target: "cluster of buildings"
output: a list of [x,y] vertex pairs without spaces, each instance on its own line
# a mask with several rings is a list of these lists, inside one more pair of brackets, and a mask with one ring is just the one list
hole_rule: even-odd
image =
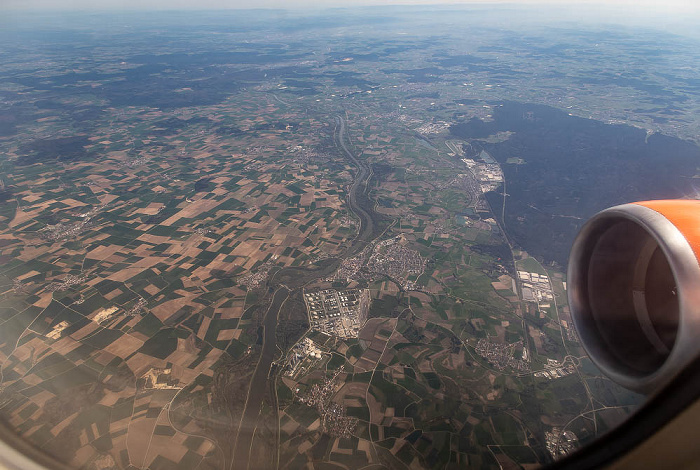
[[314,292],[308,292],[304,294],[304,298],[312,330],[313,329],[336,337],[349,338],[357,337],[360,329],[365,323],[369,309],[370,299],[369,291],[365,289],[352,289],[338,291],[334,289],[327,289]]
[[344,406],[338,403],[331,401],[329,401],[326,407],[322,411],[322,425],[325,432],[333,437],[348,438],[352,437],[359,422],[359,418],[349,417],[347,416],[347,412]]
[[255,272],[251,272],[240,278],[239,277],[238,283],[244,286],[249,289],[253,289],[259,287],[267,278],[270,270],[273,266],[272,263],[268,261],[260,266]]
[[142,297],[140,297],[138,301],[127,313],[129,315],[135,315],[140,313],[145,309],[147,305],[147,301]]
[[499,164],[486,152],[482,151],[479,157],[482,161],[478,161],[470,158],[462,158],[462,160],[472,172],[480,184],[482,192],[495,191],[504,180],[503,172]]
[[326,281],[342,280],[346,281],[350,281],[355,279],[365,263],[366,258],[371,249],[368,245],[362,252],[351,258],[347,258],[342,261],[340,266],[334,274],[326,279]]
[[54,241],[74,239],[86,229],[92,227],[93,224],[90,217],[85,217],[83,220],[70,224],[59,223],[54,225],[47,225],[46,227],[39,230],[41,238],[45,240]]
[[441,133],[450,127],[450,124],[444,121],[440,121],[432,123],[426,123],[414,129],[417,132],[424,135],[439,134]]
[[466,192],[470,201],[476,201],[481,193],[481,186],[472,172],[468,172],[464,173],[460,173],[450,180],[437,185],[437,189],[442,190],[450,188],[456,188]]
[[323,351],[310,338],[306,337],[301,341],[294,345],[289,354],[287,366],[285,373],[288,376],[294,376],[305,367],[300,366],[307,358],[311,364],[322,358]]
[[578,446],[578,438],[574,432],[570,431],[566,431],[562,432],[560,428],[554,427],[551,432],[545,432],[545,437],[546,447],[553,459],[556,460],[567,455],[575,450]]
[[87,276],[83,274],[77,275],[67,274],[62,280],[58,281],[51,282],[45,289],[49,292],[65,291],[73,287],[81,284],[87,280]]
[[141,156],[129,160],[125,162],[121,163],[120,167],[121,166],[129,168],[133,168],[145,164],[150,160],[150,156]]
[[530,371],[529,359],[527,353],[523,354],[521,360],[514,357],[515,350],[523,347],[523,340],[510,344],[497,343],[484,339],[479,340],[475,349],[477,354],[484,358],[497,369],[501,371],[510,368],[520,371]]
[[16,294],[25,294],[29,293],[27,284],[21,280],[17,278],[16,278],[14,279],[13,280],[13,292]]
[[571,374],[575,372],[575,367],[571,364],[565,366],[558,361],[551,359],[547,359],[547,365],[545,369],[541,371],[535,373],[534,376],[540,378],[544,378],[550,380],[566,376]]
[[415,281],[409,281],[408,276],[420,276],[424,271],[425,261],[416,250],[411,249],[405,246],[402,236],[382,241],[376,245],[374,252],[368,261],[367,265],[367,269],[371,272],[387,276],[401,284],[404,289],[409,290],[414,289],[416,285]]
[[579,339],[577,334],[574,328],[570,325],[568,321],[564,320],[561,320],[561,325],[563,328],[565,332],[567,340],[573,342],[579,342]]
[[518,271],[517,273],[522,285],[522,290],[523,300],[534,302],[546,302],[553,301],[554,299],[549,279],[547,275],[524,271]]
[[343,437],[347,438],[351,437],[357,426],[359,419],[352,417],[348,417],[344,406],[333,401],[332,397],[343,384],[337,379],[344,369],[340,368],[332,377],[326,379],[320,383],[314,384],[308,392],[304,395],[299,397],[300,401],[308,406],[315,407],[320,416],[324,432],[333,437]]
[[[355,256],[342,261],[337,271],[325,280],[330,282],[337,280],[350,281],[362,278],[368,279],[375,278],[375,275],[387,276],[401,285],[404,290],[413,290],[417,289],[416,281],[407,279],[411,277],[418,277],[423,273],[425,266],[425,260],[420,256],[419,252],[406,246],[406,242],[402,234],[394,238],[387,239],[368,246]],[[444,231],[444,227],[440,228]]]

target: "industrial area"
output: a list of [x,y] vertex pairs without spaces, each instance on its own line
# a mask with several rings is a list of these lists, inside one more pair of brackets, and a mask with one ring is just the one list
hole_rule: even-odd
[[312,329],[333,336],[344,338],[353,338],[358,336],[359,331],[367,318],[370,302],[369,289],[355,289],[338,291],[333,288],[314,292],[308,292],[303,295]]
[[551,288],[550,282],[548,276],[534,272],[518,271],[518,277],[522,284],[522,290],[523,300],[534,302],[553,301],[554,297]]

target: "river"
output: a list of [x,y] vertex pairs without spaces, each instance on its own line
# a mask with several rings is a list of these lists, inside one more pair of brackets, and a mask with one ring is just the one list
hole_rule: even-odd
[[[291,267],[282,269],[274,274],[268,283],[271,286],[277,286],[270,305],[263,320],[263,342],[261,355],[251,381],[246,402],[237,436],[230,467],[233,470],[247,470],[250,464],[251,448],[264,396],[269,387],[269,380],[274,379],[270,373],[277,349],[276,340],[276,330],[279,312],[291,291],[317,279],[328,276],[337,269],[341,258],[322,262],[315,268]],[[371,172],[368,166],[357,158],[347,146],[346,123],[342,116],[336,116],[335,121],[334,139],[337,147],[357,168],[347,199],[350,211],[358,217],[360,225],[354,244],[343,254],[342,258],[351,256],[362,248],[365,244],[378,236],[378,215],[374,210],[368,195]],[[270,451],[277,452],[277,448]]]
[[231,462],[231,468],[244,470],[248,468],[251,448],[258,417],[266,390],[272,362],[274,358],[276,347],[276,332],[277,320],[280,309],[290,294],[290,290],[283,286],[276,290],[271,303],[263,320],[263,341],[262,352],[257,366],[252,377],[249,390],[234,449],[233,458]]

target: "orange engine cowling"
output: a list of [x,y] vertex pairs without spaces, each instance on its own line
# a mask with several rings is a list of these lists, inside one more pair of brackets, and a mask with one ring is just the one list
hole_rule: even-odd
[[573,244],[568,267],[568,296],[574,324],[584,346],[590,357],[603,373],[622,386],[638,392],[649,393],[663,386],[700,353],[700,200],[659,200],[620,205],[600,212],[585,224]]

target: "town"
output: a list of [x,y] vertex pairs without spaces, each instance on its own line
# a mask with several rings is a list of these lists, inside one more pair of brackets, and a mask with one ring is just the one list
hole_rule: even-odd
[[405,246],[405,240],[403,236],[399,236],[388,240],[385,240],[377,244],[374,251],[367,264],[367,269],[371,272],[383,275],[397,281],[405,290],[410,290],[416,288],[416,283],[408,280],[408,276],[419,276],[424,270],[425,262],[417,251],[410,249]]
[[308,392],[304,395],[299,397],[300,401],[310,407],[315,407],[319,414],[324,431],[334,437],[343,437],[347,438],[351,437],[358,423],[358,419],[354,417],[348,417],[344,406],[331,400],[342,384],[339,380],[339,375],[343,372],[342,368],[331,377],[326,379],[321,383],[314,384]]
[[355,257],[344,259],[338,270],[325,280],[330,281],[338,280],[349,281],[363,279],[374,279],[385,276],[396,282],[405,290],[414,290],[418,288],[417,282],[409,278],[417,278],[424,272],[426,260],[422,258],[418,252],[408,247],[406,238],[402,235],[381,241],[367,247]]
[[523,348],[523,341],[521,340],[511,344],[503,344],[489,341],[485,339],[479,340],[475,349],[477,354],[484,358],[500,371],[510,368],[520,371],[529,371],[530,367],[527,354],[527,348],[523,349],[522,359],[518,359],[514,356],[515,350]]

